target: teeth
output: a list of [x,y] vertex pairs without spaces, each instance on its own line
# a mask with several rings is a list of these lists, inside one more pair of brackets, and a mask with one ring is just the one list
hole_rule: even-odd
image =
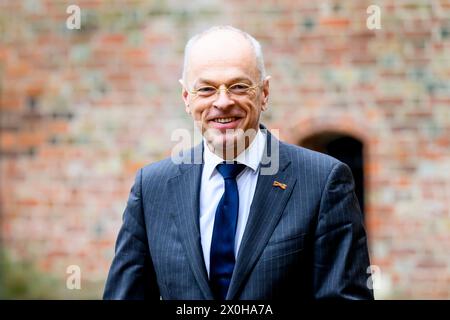
[[222,123],[227,123],[231,122],[235,120],[235,118],[218,118],[214,120],[215,122]]

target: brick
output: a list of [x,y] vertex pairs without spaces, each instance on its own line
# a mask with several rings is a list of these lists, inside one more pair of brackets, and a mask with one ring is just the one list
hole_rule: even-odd
[[208,4],[208,10],[198,11],[194,3],[132,1],[126,4],[92,0],[80,1],[84,22],[82,31],[65,30],[66,3],[43,0],[40,11],[16,1],[1,3],[1,10],[15,14],[6,17],[5,41],[0,45],[1,84],[0,99],[0,165],[1,189],[2,241],[14,257],[32,260],[40,270],[64,281],[65,267],[75,261],[83,267],[85,280],[104,282],[114,250],[114,244],[130,188],[137,170],[144,165],[170,155],[172,127],[190,126],[190,120],[184,112],[177,81],[181,73],[183,48],[189,34],[217,21],[226,21],[251,33],[262,43],[268,73],[272,75],[270,109],[263,117],[269,128],[280,129],[281,138],[296,144],[311,136],[330,131],[352,136],[364,142],[364,169],[366,189],[365,217],[372,263],[379,265],[392,282],[386,297],[450,299],[449,219],[450,97],[447,84],[450,80],[449,1],[439,1],[432,5],[418,0],[399,3],[389,0],[382,3],[382,30],[367,30],[365,2],[330,3],[328,10],[315,2],[281,1],[256,2],[250,0]]

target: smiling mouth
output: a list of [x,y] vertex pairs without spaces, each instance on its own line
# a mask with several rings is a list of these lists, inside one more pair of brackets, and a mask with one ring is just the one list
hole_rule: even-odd
[[232,122],[238,119],[239,118],[233,117],[229,117],[227,118],[217,118],[213,120],[214,122],[224,124]]

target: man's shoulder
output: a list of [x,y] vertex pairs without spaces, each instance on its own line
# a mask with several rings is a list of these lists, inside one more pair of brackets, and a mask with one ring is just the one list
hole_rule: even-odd
[[332,168],[338,164],[342,164],[342,162],[337,159],[326,154],[322,153],[312,150],[296,145],[291,144],[284,142],[280,142],[280,148],[283,148],[287,154],[293,166],[297,168],[301,167],[306,169],[323,170],[329,172]]
[[177,170],[177,166],[174,162],[171,157],[170,157],[154,162],[150,163],[146,165],[141,168],[142,174],[143,179],[150,178],[161,178],[165,177],[168,178],[178,172]]
[[301,181],[314,181],[314,185],[320,186],[324,187],[331,177],[339,177],[339,178],[351,176],[351,169],[345,164],[337,159],[325,154],[298,146],[282,142],[280,147],[287,156],[290,161],[290,172],[294,175]]
[[281,141],[280,142],[280,147],[284,148],[290,156],[293,156],[297,158],[297,160],[311,159],[315,160],[319,160],[333,165],[340,161],[326,154],[322,153],[309,149],[296,145]]

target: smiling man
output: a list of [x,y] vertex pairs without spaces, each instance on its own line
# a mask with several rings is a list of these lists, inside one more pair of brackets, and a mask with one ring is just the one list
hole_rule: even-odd
[[194,120],[200,129],[210,150],[214,152],[224,159],[233,159],[250,145],[259,129],[260,111],[264,111],[267,105],[269,90],[269,77],[265,77],[265,72],[261,49],[259,43],[248,35],[237,31],[230,32],[231,29],[218,28],[215,32],[211,30],[195,37],[188,42],[185,52],[185,63],[182,82],[183,90],[183,97],[186,107],[186,111],[191,114]]
[[[353,299],[373,299],[373,294],[369,287],[369,260],[366,236],[350,170],[346,165],[331,157],[279,141],[260,123],[260,114],[268,107],[269,79],[265,74],[261,47],[253,37],[238,29],[218,26],[195,36],[186,44],[182,83],[182,96],[186,110],[203,134],[203,142],[181,156],[194,161],[175,162],[170,158],[139,169],[129,197],[104,293],[104,299],[250,299],[315,299],[330,298]],[[277,162],[275,171],[268,174],[264,167]]]

